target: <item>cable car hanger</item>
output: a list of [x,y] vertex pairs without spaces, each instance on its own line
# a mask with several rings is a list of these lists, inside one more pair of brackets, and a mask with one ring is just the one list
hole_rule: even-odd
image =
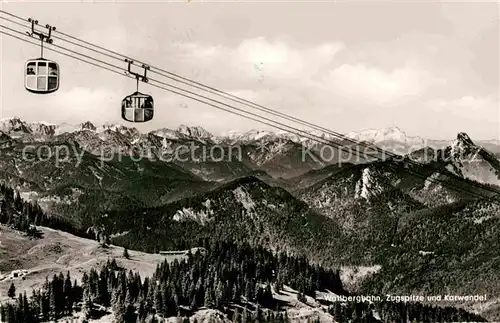
[[147,72],[150,68],[147,64],[142,64],[142,68],[144,69],[144,74],[141,74],[131,71],[131,66],[134,62],[126,58],[125,60],[128,64],[128,70],[124,72],[126,76],[134,75],[136,80],[136,92],[129,95],[122,100],[122,119],[131,122],[146,122],[153,119],[154,109],[154,101],[152,95],[144,94],[139,92],[139,81],[146,83],[148,83]]
[[58,63],[54,61],[43,58],[44,41],[45,42],[53,45],[53,41],[51,37],[52,31],[56,29],[56,28],[47,24],[44,27],[48,29],[48,33],[39,32],[35,30],[35,25],[38,25],[38,20],[30,18],[28,20],[31,24],[31,31],[26,33],[31,37],[40,39],[41,56],[38,58],[29,59],[25,64],[25,78],[24,76],[25,87],[27,91],[37,94],[48,94],[58,90],[60,81],[60,69]]
[[[174,93],[187,97],[212,106],[216,108],[226,110],[223,108],[219,107],[207,102],[201,101],[199,99],[188,96],[168,89],[155,84],[151,85],[153,86]],[[49,48],[49,49],[59,53],[59,54],[73,58],[87,63],[96,66],[98,65],[91,62],[87,61],[81,59],[53,49]],[[26,40],[25,40],[4,32],[0,30],[0,34],[4,34],[12,37],[17,38],[23,41],[36,45],[36,44],[30,42]],[[254,119],[252,120],[263,123],[263,121],[262,121]],[[477,195],[477,197],[481,197],[484,198],[484,195]],[[496,194],[499,192],[490,190],[492,192]],[[107,68],[102,66],[98,66],[102,68],[107,69]],[[114,71],[113,72],[120,74],[122,73],[115,71]],[[243,115],[239,115],[248,118],[250,117]],[[161,83],[161,82],[155,80],[151,80],[153,81]],[[471,191],[464,191],[470,193],[474,193]],[[436,182],[443,183],[443,182],[436,181]],[[455,191],[457,187],[458,188],[459,187],[455,186]],[[481,187],[481,189],[486,189],[483,187]],[[301,132],[303,131],[299,130],[297,131]],[[463,192],[463,189],[459,190]],[[236,113],[234,112],[230,111],[232,112],[230,113]],[[342,138],[340,139],[344,139],[346,138]],[[213,101],[212,99],[209,100]],[[334,142],[329,141],[332,143]],[[288,131],[290,130],[285,130]],[[446,185],[449,186],[451,185]]]
[[134,75],[136,79],[136,93],[139,93],[139,80],[140,80],[145,83],[148,83],[149,79],[147,77],[147,72],[150,68],[150,66],[145,64],[142,64],[142,68],[144,69],[144,73],[142,75],[138,73],[134,72],[131,71],[131,65],[134,64],[134,61],[126,58],[125,60],[128,64],[128,70],[124,72],[127,75]]
[[33,18],[28,18],[28,22],[31,22],[31,32],[26,32],[30,37],[34,37],[37,36],[40,38],[41,42],[41,58],[43,58],[43,43],[46,42],[50,44],[54,43],[53,42],[53,39],[51,37],[51,32],[56,30],[56,27],[48,24],[46,24],[45,28],[48,29],[48,34],[44,34],[43,32],[37,32],[35,29],[35,25],[38,25],[38,20],[32,19]]

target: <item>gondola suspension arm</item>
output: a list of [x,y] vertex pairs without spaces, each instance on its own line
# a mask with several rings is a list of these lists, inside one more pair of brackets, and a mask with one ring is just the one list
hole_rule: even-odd
[[145,64],[142,64],[142,68],[144,69],[144,73],[142,75],[131,70],[131,66],[134,62],[135,61],[128,59],[124,59],[126,60],[124,61],[128,63],[128,68],[126,72],[124,73],[127,75],[134,75],[136,79],[136,92],[139,92],[139,81],[141,81],[145,83],[148,83],[149,79],[147,77],[147,72],[150,68],[150,66]]
[[51,37],[51,33],[56,30],[56,27],[48,24],[46,24],[45,28],[48,29],[48,34],[44,34],[43,32],[37,32],[35,29],[35,25],[38,25],[38,20],[32,19],[33,18],[28,18],[28,22],[31,22],[31,32],[25,32],[31,37],[33,37],[38,36],[41,42],[41,58],[43,58],[43,49],[44,42],[51,44],[53,43],[53,39]]

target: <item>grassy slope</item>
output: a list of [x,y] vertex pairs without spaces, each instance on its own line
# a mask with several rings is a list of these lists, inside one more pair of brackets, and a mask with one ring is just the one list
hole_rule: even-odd
[[0,224],[0,274],[8,276],[12,270],[22,269],[29,271],[25,277],[12,280],[8,278],[0,281],[0,301],[5,300],[8,288],[13,281],[18,292],[25,290],[30,293],[32,288],[40,288],[45,281],[47,275],[50,279],[54,274],[70,272],[71,278],[79,280],[84,272],[105,263],[108,258],[116,258],[118,265],[140,273],[142,277],[152,275],[157,265],[166,259],[173,260],[184,256],[165,256],[129,250],[130,259],[126,259],[122,256],[123,248],[114,246],[103,248],[95,241],[77,237],[70,234],[43,227],[38,227],[43,233],[43,238],[31,240],[19,233]]

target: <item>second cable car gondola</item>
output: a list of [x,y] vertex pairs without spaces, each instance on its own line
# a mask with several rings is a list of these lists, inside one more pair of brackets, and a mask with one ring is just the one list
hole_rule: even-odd
[[154,106],[154,102],[152,96],[138,92],[136,92],[122,99],[122,118],[127,121],[132,122],[146,122],[152,120],[153,116]]
[[54,92],[59,89],[60,69],[57,62],[43,58],[43,46],[44,42],[52,44],[51,33],[56,28],[49,25],[45,25],[48,30],[48,34],[46,35],[40,32],[35,31],[35,26],[39,22],[30,18],[29,21],[32,25],[30,36],[38,36],[41,41],[41,54],[40,58],[31,59],[26,62],[24,68],[25,88],[30,92],[40,94],[46,94]]
[[25,88],[29,91],[33,93],[48,94],[57,91],[59,87],[59,66],[56,62],[41,58],[33,59],[27,61],[25,65]]
[[142,66],[144,69],[144,75],[137,74],[131,71],[131,65],[133,61],[127,59],[124,61],[128,62],[128,74],[135,76],[136,80],[136,92],[133,93],[125,97],[122,101],[122,119],[131,122],[138,123],[145,122],[149,121],[153,119],[154,109],[154,101],[152,96],[150,95],[139,92],[139,79],[146,83],[148,82],[146,75],[146,73],[149,68],[149,66],[143,64]]

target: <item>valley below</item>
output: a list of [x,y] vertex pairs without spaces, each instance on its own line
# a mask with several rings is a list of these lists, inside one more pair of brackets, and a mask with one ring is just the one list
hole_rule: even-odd
[[[493,153],[461,133],[451,142],[440,142],[432,159],[423,158],[430,152],[415,150],[398,158],[357,161],[353,159],[340,163],[319,159],[321,147],[309,146],[311,158],[304,160],[301,151],[309,142],[289,135],[266,132],[251,132],[220,138],[200,128],[163,129],[144,134],[132,128],[109,125],[97,127],[87,122],[73,128],[26,123],[18,118],[1,123],[0,179],[2,183],[0,214],[0,301],[8,311],[27,317],[68,319],[72,316],[102,322],[151,322],[158,319],[218,322],[280,321],[315,322],[397,322],[500,321],[500,205],[496,196],[500,191],[500,163]],[[156,152],[194,145],[209,149],[216,146],[228,153],[238,146],[242,157],[230,159],[200,158],[176,160],[169,162],[144,158],[144,147],[154,147]],[[75,153],[65,156],[65,163],[55,163],[54,157],[36,154],[40,146],[55,147],[66,144]],[[482,300],[431,301],[426,297],[435,295],[482,295]],[[68,273],[77,298],[69,305],[68,290],[54,291]],[[407,302],[383,301],[386,295],[420,295],[425,300]],[[364,296],[381,296],[381,301],[352,302],[338,301],[340,296]],[[104,159],[99,154],[104,149],[127,151],[119,158]],[[365,134],[350,134],[350,138],[364,138],[357,146],[372,145]],[[14,297],[8,295],[13,283],[17,292]],[[26,300],[16,294],[26,291]],[[375,137],[385,144],[391,140]]]

